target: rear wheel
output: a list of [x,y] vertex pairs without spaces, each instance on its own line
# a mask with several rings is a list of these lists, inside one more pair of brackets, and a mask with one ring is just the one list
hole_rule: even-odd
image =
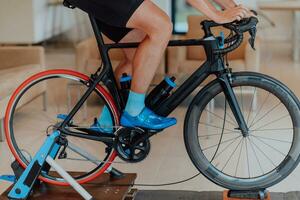
[[[65,70],[49,70],[33,76],[27,80],[15,91],[10,100],[6,111],[5,122],[5,129],[7,141],[11,151],[18,162],[25,168],[42,145],[49,134],[63,121],[64,115],[67,115],[83,95],[87,89],[88,77],[82,74],[73,71]],[[84,183],[92,180],[103,173],[110,166],[116,155],[113,148],[104,143],[68,136],[67,139],[69,144],[66,152],[68,157],[56,161],[66,170],[70,172],[81,172],[80,174],[76,173],[71,175],[80,183]],[[72,125],[66,127],[71,130],[76,131],[73,126],[84,128],[88,128],[94,123],[94,119],[98,117],[105,105],[109,109],[114,125],[118,125],[118,113],[111,97],[104,88],[98,85],[88,99],[76,114],[72,120]],[[42,180],[46,182],[58,185],[67,185],[66,182],[50,170],[49,174],[43,174]],[[85,155],[89,155],[89,160]]]
[[215,183],[223,187],[234,190],[250,190],[266,188],[278,183],[292,172],[299,162],[300,146],[300,113],[298,101],[292,93],[287,88],[277,81],[266,76],[255,73],[238,73],[232,75],[232,86],[247,124],[250,130],[249,136],[244,137],[238,127],[237,123],[223,92],[220,84],[216,81],[209,85],[195,97],[189,108],[186,118],[185,125],[185,142],[188,153],[194,164],[202,174]]

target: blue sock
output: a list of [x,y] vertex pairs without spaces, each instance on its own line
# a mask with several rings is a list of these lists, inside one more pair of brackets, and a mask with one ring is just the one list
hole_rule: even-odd
[[140,114],[141,112],[145,107],[145,99],[146,95],[144,94],[136,93],[132,91],[130,91],[128,98],[128,100],[125,108],[125,112],[132,116],[136,116]]
[[110,111],[108,110],[107,106],[104,106],[102,111],[98,120],[98,122],[101,128],[110,129],[110,127],[114,126],[113,125],[113,123]]

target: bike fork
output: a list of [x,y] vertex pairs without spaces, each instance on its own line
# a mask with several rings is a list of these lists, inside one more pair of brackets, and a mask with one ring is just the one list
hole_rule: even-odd
[[231,74],[230,72],[228,73],[224,73],[220,75],[219,80],[223,89],[226,99],[238,124],[239,125],[238,129],[241,130],[243,136],[245,137],[249,135],[249,129],[246,122],[242,112],[235,94],[231,85],[232,80],[231,79]]

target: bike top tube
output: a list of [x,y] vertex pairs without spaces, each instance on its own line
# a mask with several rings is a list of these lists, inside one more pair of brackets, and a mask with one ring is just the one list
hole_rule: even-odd
[[[204,45],[208,42],[204,39],[188,39],[186,40],[173,40],[169,41],[169,42],[168,46],[172,47],[173,46],[195,46]],[[120,48],[136,48],[141,43],[112,43],[110,44],[104,44],[105,47],[109,49]]]

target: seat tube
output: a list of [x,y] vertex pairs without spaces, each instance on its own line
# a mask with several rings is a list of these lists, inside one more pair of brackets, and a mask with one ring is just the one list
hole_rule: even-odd
[[101,32],[101,28],[97,23],[96,19],[93,16],[89,15],[89,16],[92,26],[96,39],[98,46],[98,47],[103,64],[104,68],[102,72],[103,76],[98,76],[102,78],[100,79],[99,77],[96,81],[96,82],[100,82],[103,77],[103,79],[104,83],[114,98],[118,108],[121,110],[124,108],[125,104],[120,97],[120,93],[117,86],[117,81],[115,78],[111,62],[109,56],[109,48],[104,42],[103,36],[102,36]]
[[237,122],[239,126],[238,129],[241,130],[243,136],[245,137],[249,135],[249,129],[246,122],[242,112],[235,94],[231,85],[230,75],[232,75],[229,73],[222,73],[224,74],[220,75],[219,80],[223,89],[223,91],[225,95],[227,101]]

